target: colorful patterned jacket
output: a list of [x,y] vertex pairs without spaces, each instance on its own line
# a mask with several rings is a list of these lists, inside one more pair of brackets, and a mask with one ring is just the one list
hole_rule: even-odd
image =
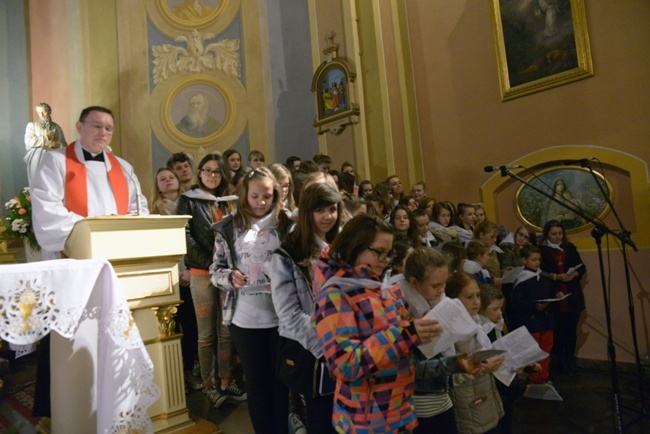
[[319,260],[314,280],[315,298],[311,309],[312,324],[315,328],[319,340],[325,349],[325,356],[336,381],[333,424],[339,433],[393,433],[402,428],[413,429],[417,424],[412,400],[415,370],[411,361],[411,353],[420,343],[411,316],[405,307],[401,291],[397,285],[382,289],[378,277],[363,265],[353,268],[325,257]]

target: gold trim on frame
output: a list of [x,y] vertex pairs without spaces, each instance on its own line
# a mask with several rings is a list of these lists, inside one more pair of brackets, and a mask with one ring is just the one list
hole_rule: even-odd
[[[169,79],[155,87],[151,96],[151,128],[162,145],[171,152],[190,151],[200,148],[217,148],[222,151],[232,146],[245,130],[247,120],[245,115],[247,104],[246,92],[239,80],[214,71],[211,75],[202,74],[177,76]],[[196,84],[207,85],[218,91],[224,99],[226,104],[226,116],[219,130],[207,136],[198,138],[185,135],[178,130],[171,117],[171,104],[180,91],[187,87]]]
[[218,34],[224,31],[232,22],[238,14],[240,7],[240,0],[220,0],[216,8],[208,15],[199,19],[191,20],[182,19],[172,12],[169,7],[166,0],[146,0],[146,7],[148,14],[155,26],[168,36],[172,38],[176,38],[181,33],[188,30],[201,29],[207,30],[214,34]]
[[[492,15],[494,26],[494,35],[502,100],[505,101],[552,88],[590,77],[594,75],[587,26],[584,0],[570,0],[576,50],[575,54],[578,64],[576,68],[547,76],[543,78],[512,86],[510,78],[504,36],[501,9],[501,3],[505,0],[492,0]],[[546,58],[551,59],[556,55],[561,55],[560,50],[554,50],[547,53]]]
[[[543,229],[545,222],[541,222],[541,224],[536,224],[525,217],[521,209],[520,196],[525,189],[530,189],[532,188],[523,183],[517,191],[515,197],[515,208],[517,216],[521,221],[539,231]],[[555,166],[541,171],[534,177],[531,177],[526,181],[531,182],[538,178],[542,178],[546,174],[550,172],[558,172],[558,177],[561,176],[561,171],[580,171],[585,172],[592,181],[593,179],[588,169],[584,168],[574,167]],[[614,203],[614,190],[610,182],[598,171],[593,171],[596,175],[606,186],[610,201]],[[564,228],[567,234],[579,232],[592,226],[590,222],[586,222],[574,228]],[[596,217],[597,220],[602,220],[611,210],[609,204],[605,204],[604,208]],[[554,185],[550,183],[549,194],[555,193],[552,189]],[[547,188],[543,184],[538,187],[544,192]],[[541,194],[537,193],[543,200],[551,200],[542,196]],[[584,202],[589,202],[593,203],[594,199],[590,199]],[[563,181],[567,190],[566,181]],[[598,189],[594,184],[593,188]]]

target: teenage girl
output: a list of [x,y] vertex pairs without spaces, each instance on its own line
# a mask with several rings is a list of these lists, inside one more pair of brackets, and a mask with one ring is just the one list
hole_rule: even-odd
[[[220,155],[215,153],[206,155],[197,166],[198,185],[193,186],[177,199],[176,215],[192,215],[186,226],[187,253],[185,257],[185,264],[189,268],[191,296],[194,302],[198,331],[198,350],[200,370],[205,392],[209,401],[217,408],[223,404],[229,395],[238,400],[245,400],[245,394],[232,382],[233,352],[228,330],[221,323],[221,302],[217,288],[210,283],[210,269],[215,238],[214,232],[209,227],[220,220],[231,211],[229,203],[217,201],[219,197],[227,195],[228,182],[224,173],[225,165]],[[216,375],[220,381],[221,389],[213,383]],[[215,354],[217,354],[217,372],[215,373]]]
[[422,199],[421,199],[418,204],[418,209],[425,211],[427,216],[428,216],[430,222],[435,220],[434,219],[433,212],[433,208],[436,203],[435,199],[426,197]]
[[[494,378],[491,373],[496,371],[504,361],[505,356],[497,356],[482,362],[482,374],[477,376],[466,374],[454,374],[452,378],[453,382],[451,394],[457,426],[459,433],[468,433],[477,434],[489,432],[496,433],[497,424],[504,413],[501,399],[497,390]],[[481,307],[480,294],[480,289],[475,279],[467,273],[461,272],[453,274],[448,280],[445,291],[447,296],[451,298],[458,298],[473,318],[480,324],[478,313]],[[483,347],[476,337],[475,336],[457,342],[456,349],[459,353],[470,353]]]
[[413,429],[417,423],[412,401],[414,382],[414,370],[411,363],[411,352],[422,343],[428,342],[441,331],[434,320],[414,319],[407,309],[400,289],[397,285],[381,287],[382,275],[393,259],[393,230],[387,223],[367,215],[359,215],[348,222],[334,240],[328,252],[323,254],[319,260],[313,285],[315,296],[311,311],[312,323],[336,381],[332,421],[338,432],[389,433]]
[[521,248],[527,245],[536,245],[536,232],[530,227],[525,225],[521,225],[515,231],[508,234],[499,244],[499,246],[503,252],[498,254],[498,257],[502,271],[510,267],[516,267],[521,265],[521,258],[520,254]]
[[457,206],[457,211],[454,223],[461,241],[464,245],[471,240],[473,236],[473,231],[476,220],[475,209],[474,205],[463,203],[459,203]]
[[[480,366],[472,363],[464,356],[455,355],[454,346],[428,360],[419,351],[415,352],[416,368],[414,402],[418,418],[418,427],[414,429],[414,434],[436,433],[447,434],[457,433],[454,415],[452,408],[453,404],[449,392],[451,374],[465,372],[479,374]],[[420,317],[445,298],[445,286],[449,274],[447,262],[442,254],[428,247],[419,247],[407,258],[403,278],[398,282],[405,298],[415,317]]]
[[463,271],[469,274],[480,284],[492,284],[493,280],[488,271],[485,267],[490,259],[489,247],[482,241],[478,240],[471,240],[467,245],[466,251],[467,253],[467,259],[463,266]]
[[[581,280],[586,268],[575,246],[567,241],[563,224],[556,220],[551,220],[544,225],[543,232],[543,244],[541,248],[542,262],[541,269],[549,274],[556,291],[572,295],[558,304],[556,312],[555,338],[553,348],[553,356],[554,366],[559,373],[575,373],[577,369],[575,357],[578,322],[581,314],[585,307],[585,303]],[[574,271],[567,273],[573,267]]]
[[485,221],[485,222],[477,225],[473,232],[473,238],[484,242],[489,247],[489,260],[483,268],[487,269],[493,279],[495,285],[499,286],[503,285],[503,281],[501,269],[498,258],[498,254],[503,252],[496,244],[497,236],[499,229],[498,225],[489,221]]
[[225,151],[224,150],[223,159],[227,166],[227,172],[228,180],[230,180],[238,173],[243,173],[244,171],[241,161],[241,155],[238,151],[231,148]]
[[459,271],[462,271],[465,263],[467,259],[467,253],[465,249],[459,244],[448,242],[443,245],[441,249],[442,253],[446,255],[449,266],[450,275]]
[[158,169],[155,176],[155,182],[153,188],[153,194],[151,199],[150,214],[171,215],[175,213],[177,199],[183,192],[180,186],[180,182],[177,175],[170,168],[164,167]]
[[280,186],[280,198],[286,210],[292,212],[296,207],[293,194],[293,185],[291,173],[284,165],[278,163],[274,163],[268,166],[271,172],[272,172]]
[[477,225],[481,224],[487,220],[486,216],[486,212],[481,204],[474,204],[476,221],[475,225]]
[[[480,285],[481,308],[479,312],[480,324],[483,326],[487,324],[494,328],[487,335],[492,343],[506,334],[503,313],[506,300],[504,295],[499,289],[492,285]],[[512,431],[512,418],[514,403],[516,399],[523,395],[527,381],[517,376],[513,380],[509,387],[499,381],[495,382],[500,394],[504,409],[504,417],[499,421],[498,428],[499,434],[510,434]],[[541,366],[538,363],[525,367],[524,372],[532,373],[541,370]]]
[[236,212],[226,217],[211,228],[217,234],[214,246],[214,259],[210,270],[212,283],[222,288],[225,294],[223,306],[223,321],[229,328],[232,340],[241,362],[246,381],[249,414],[256,433],[286,433],[288,425],[288,389],[276,376],[278,338],[278,319],[273,306],[269,276],[272,253],[279,247],[291,224],[280,199],[280,187],[267,167],[259,167],[246,174],[243,180]]
[[413,248],[419,245],[419,240],[416,231],[415,223],[411,214],[405,205],[397,205],[390,214],[389,222],[394,228],[397,240],[403,240],[410,244]]
[[456,228],[451,224],[453,215],[453,210],[447,201],[435,202],[432,208],[432,217],[429,224],[430,229],[436,238],[437,239],[443,242],[451,242],[460,244],[460,240]]
[[[317,259],[323,249],[331,243],[339,230],[341,203],[341,195],[325,183],[315,183],[302,192],[298,220],[294,229],[281,246],[272,256],[270,274],[272,293],[272,299],[279,321],[279,336],[297,341],[301,344],[305,352],[311,353],[314,359],[321,359],[324,355],[324,349],[320,346],[315,332],[311,327],[310,308],[314,296],[311,284]],[[309,433],[331,433],[335,432],[331,422],[334,401],[330,395],[321,396],[313,387],[315,383],[313,378],[311,383],[293,392],[302,393],[305,400],[307,412],[307,429]]]
[[363,198],[368,199],[369,196],[373,194],[373,185],[371,181],[369,180],[364,180],[359,184],[358,195]]

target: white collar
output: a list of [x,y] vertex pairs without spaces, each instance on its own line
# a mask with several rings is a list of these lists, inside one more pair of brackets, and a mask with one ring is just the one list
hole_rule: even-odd
[[546,239],[545,241],[544,239],[544,245],[560,251],[563,251],[563,247],[562,249],[560,246],[561,243],[555,244]]

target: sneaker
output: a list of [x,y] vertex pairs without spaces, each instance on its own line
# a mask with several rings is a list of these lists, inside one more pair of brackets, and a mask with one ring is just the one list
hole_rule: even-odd
[[223,403],[227,400],[227,396],[219,391],[218,389],[213,387],[213,388],[206,390],[204,389],[203,391],[214,408],[220,408]]
[[247,394],[237,386],[236,382],[234,380],[225,388],[221,387],[221,393],[237,401],[243,401],[247,400]]
[[288,418],[289,434],[307,434],[307,430],[304,424],[297,413],[290,412]]
[[200,366],[198,360],[195,360],[192,371],[193,376],[199,378],[201,377]]

